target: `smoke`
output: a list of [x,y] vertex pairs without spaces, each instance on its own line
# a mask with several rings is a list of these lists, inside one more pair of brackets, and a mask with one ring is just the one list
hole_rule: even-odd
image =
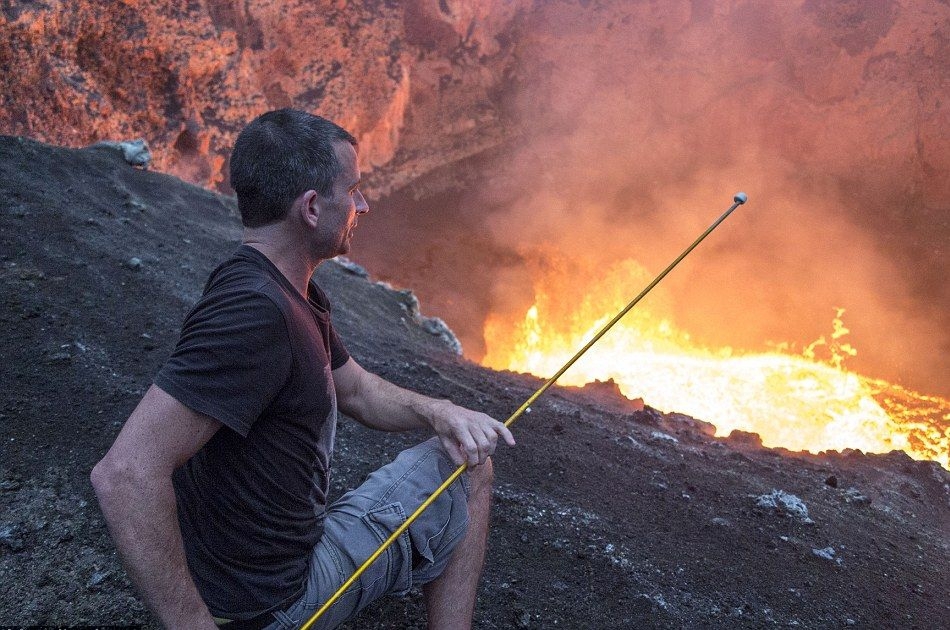
[[[947,84],[947,62],[936,60],[912,69],[908,57],[941,39],[923,8],[884,2],[853,4],[809,2],[797,7],[757,3],[625,3],[592,8],[543,5],[526,27],[516,108],[525,134],[501,177],[496,172],[480,202],[500,208],[488,220],[495,241],[532,260],[554,252],[581,272],[605,268],[630,257],[657,273],[731,204],[733,192],[744,189],[751,198],[664,283],[673,298],[676,323],[704,345],[760,350],[783,341],[799,349],[830,331],[836,307],[844,308],[849,342],[859,350],[848,367],[933,393],[947,395],[950,343],[945,259],[926,260],[908,253],[945,246],[948,232],[945,213],[950,199],[926,158],[945,133],[922,121],[947,117],[943,109],[928,110],[917,91],[936,73]],[[494,284],[495,307],[516,314],[531,297],[531,265],[505,270],[505,281]],[[565,300],[577,299],[585,284],[580,275]],[[929,33],[909,35],[914,27],[931,24]],[[838,29],[834,19],[851,20],[851,30]],[[894,67],[878,77],[881,63]],[[909,72],[896,79],[895,67]],[[642,287],[630,286],[631,298]]]
[[[481,229],[464,237],[486,240],[484,259],[458,267],[432,295],[438,311],[460,335],[468,355],[479,358],[482,311],[459,297],[484,287],[483,308],[518,321],[532,300],[535,271],[558,264],[565,278],[577,273],[562,299],[580,299],[590,274],[605,273],[619,262],[632,258],[656,274],[731,204],[733,193],[744,189],[750,199],[662,284],[676,323],[702,345],[761,351],[781,342],[799,350],[831,330],[836,308],[844,308],[849,343],[859,350],[846,367],[932,394],[950,395],[950,301],[945,254],[950,206],[948,108],[939,98],[950,82],[947,8],[924,2],[808,0],[800,3],[715,2],[717,1],[538,3],[517,32],[519,59],[508,101],[518,131],[503,154],[485,161],[481,186],[454,202],[460,208],[454,215],[440,203],[428,218],[446,226],[480,219]],[[632,298],[642,287],[638,279],[628,289]]]

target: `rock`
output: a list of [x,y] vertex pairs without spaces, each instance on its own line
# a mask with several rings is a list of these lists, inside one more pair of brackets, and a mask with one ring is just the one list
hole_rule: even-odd
[[838,486],[838,480],[836,476],[832,475],[825,479],[825,484],[833,488],[837,488]]
[[659,411],[649,406],[645,406],[644,410],[631,414],[631,419],[638,423],[650,426],[658,427],[662,425],[664,420],[664,415]]
[[103,581],[111,575],[111,571],[105,570],[100,570],[93,573],[93,574],[87,582],[86,586],[89,588],[95,587],[102,583]]
[[751,448],[762,448],[762,440],[760,434],[734,429],[729,435],[726,440],[734,445]]
[[644,398],[640,397],[630,399],[631,407],[636,411],[643,411],[645,408]]
[[377,283],[377,284],[394,293],[401,307],[410,315],[415,318],[419,316],[420,312],[420,307],[419,300],[411,290],[405,289],[399,290],[393,289],[389,284],[382,282]]
[[771,493],[756,497],[756,506],[771,509],[782,515],[789,515],[807,524],[815,523],[809,516],[807,507],[801,499],[796,496],[783,491],[773,489]]
[[531,626],[531,622],[532,618],[529,612],[522,610],[515,610],[515,623],[516,627],[521,628],[528,628]]
[[829,546],[825,548],[819,549],[812,548],[812,553],[816,556],[826,560],[832,561],[841,566],[842,560],[836,556],[835,548]]
[[0,528],[0,544],[10,549],[11,551],[16,552],[23,550],[25,546],[21,538],[17,534],[17,527],[14,525],[5,525]]
[[451,350],[458,355],[462,355],[462,346],[460,342],[453,332],[443,320],[437,317],[422,317],[420,322],[423,329],[427,332],[444,340]]
[[137,257],[133,257],[128,260],[126,264],[130,269],[137,270],[142,269],[143,263],[141,259]]
[[48,362],[51,363],[69,363],[72,359],[72,355],[68,352],[63,351],[50,355]]
[[872,500],[853,487],[848,487],[844,493],[844,499],[846,503],[860,505],[871,505]]
[[654,439],[670,442],[674,444],[680,442],[677,438],[665,433],[658,431],[651,432],[651,437]]
[[104,141],[98,142],[92,145],[93,148],[100,147],[118,150],[123,155],[123,159],[132,166],[139,166],[146,170],[152,160],[152,156],[145,139],[138,139],[129,141]]
[[18,478],[14,477],[10,477],[0,481],[0,492],[5,492],[18,490],[22,485],[22,481]]
[[143,341],[142,345],[143,349],[148,350],[153,350],[157,348],[157,345],[149,333],[141,333],[140,337]]
[[709,437],[715,437],[716,427],[712,423],[697,419],[687,415],[678,413],[668,413],[663,415],[663,426],[679,434],[685,429],[685,430]]
[[365,268],[344,256],[338,256],[333,260],[345,270],[350,273],[359,277],[368,278],[369,274]]
[[604,381],[597,380],[584,384],[581,389],[585,392],[592,393],[597,396],[610,397],[614,397],[625,401],[625,406],[629,412],[633,413],[642,412],[645,408],[642,398],[630,399],[624,396],[618,383],[611,378]]
[[130,199],[125,202],[125,205],[129,208],[140,212],[144,212],[147,208],[145,204],[135,199]]

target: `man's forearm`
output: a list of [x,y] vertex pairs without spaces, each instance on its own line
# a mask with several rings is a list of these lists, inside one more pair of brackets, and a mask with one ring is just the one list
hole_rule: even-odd
[[450,401],[431,398],[399,387],[363,369],[352,359],[334,372],[340,409],[367,426],[381,430],[398,431],[427,427],[432,429],[439,438],[443,447],[455,464],[475,465],[483,463],[493,454],[499,435],[512,447],[516,442],[505,425],[485,414],[455,405]]
[[187,567],[177,515],[174,492],[170,478],[148,475],[133,471],[118,471],[103,461],[93,471],[91,478],[103,513],[116,546],[131,577],[149,606],[167,628],[216,628],[213,620],[197,590]]
[[430,420],[435,414],[435,408],[440,405],[452,405],[449,401],[436,399],[402,388],[369,372],[364,372],[359,387],[359,395],[353,398],[354,404],[343,411],[353,416],[362,423],[375,429],[386,431],[402,431],[425,428],[431,428]]

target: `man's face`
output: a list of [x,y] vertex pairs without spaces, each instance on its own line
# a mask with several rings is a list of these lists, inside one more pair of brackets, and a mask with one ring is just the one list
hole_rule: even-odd
[[342,166],[342,171],[335,181],[329,196],[321,199],[321,210],[317,225],[317,249],[321,258],[331,258],[335,256],[348,253],[358,216],[370,211],[368,205],[358,187],[361,177],[357,162],[357,156],[355,148],[347,142],[338,142],[335,146],[337,158]]

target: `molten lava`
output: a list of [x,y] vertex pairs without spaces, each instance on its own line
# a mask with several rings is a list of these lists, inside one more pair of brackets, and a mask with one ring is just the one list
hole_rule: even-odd
[[[562,384],[579,385],[597,380],[613,379],[627,398],[642,397],[646,403],[660,410],[681,412],[715,424],[719,436],[738,429],[759,434],[765,446],[812,451],[855,449],[873,453],[901,449],[916,458],[935,460],[950,468],[950,401],[909,391],[896,385],[855,374],[844,368],[844,360],[858,351],[842,340],[849,333],[841,318],[844,309],[838,309],[830,339],[821,338],[795,356],[785,343],[765,353],[738,352],[729,347],[716,350],[702,347],[674,325],[669,313],[668,296],[651,295],[613,328],[558,381]],[[643,268],[632,259],[616,265],[580,295],[557,265],[536,274],[534,302],[519,320],[494,312],[485,323],[486,354],[482,363],[493,368],[530,373],[547,378],[565,364],[650,278]]]

